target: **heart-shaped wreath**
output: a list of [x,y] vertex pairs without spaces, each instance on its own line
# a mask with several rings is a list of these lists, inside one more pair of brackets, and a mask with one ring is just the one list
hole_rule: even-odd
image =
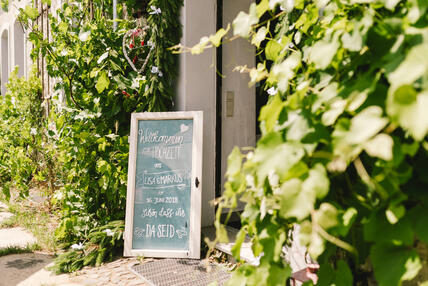
[[155,46],[153,42],[147,41],[146,43],[147,30],[151,27],[147,26],[133,29],[125,33],[122,44],[123,52],[126,59],[134,71],[140,74],[144,71],[153,50]]

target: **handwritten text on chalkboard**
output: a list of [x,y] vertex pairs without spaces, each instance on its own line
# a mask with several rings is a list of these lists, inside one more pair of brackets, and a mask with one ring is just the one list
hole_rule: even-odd
[[156,247],[164,249],[180,249],[185,250],[189,248],[189,241],[188,237],[189,231],[190,200],[192,161],[193,120],[183,119],[185,120],[154,120],[138,122],[138,133],[135,188],[134,217],[133,238],[132,244],[133,248],[151,248]]

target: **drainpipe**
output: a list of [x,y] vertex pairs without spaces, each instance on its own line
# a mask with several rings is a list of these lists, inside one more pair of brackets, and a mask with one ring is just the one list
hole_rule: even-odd
[[113,0],[113,22],[114,20],[113,25],[113,29],[116,30],[117,26],[117,22],[115,21],[117,18],[117,0]]

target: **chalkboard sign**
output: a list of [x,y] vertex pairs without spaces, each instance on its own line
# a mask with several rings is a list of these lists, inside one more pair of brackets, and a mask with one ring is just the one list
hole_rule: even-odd
[[131,124],[128,181],[124,256],[130,256],[141,255],[147,257],[175,257],[200,258],[200,234],[202,151],[202,112],[167,112],[163,113],[132,113]]

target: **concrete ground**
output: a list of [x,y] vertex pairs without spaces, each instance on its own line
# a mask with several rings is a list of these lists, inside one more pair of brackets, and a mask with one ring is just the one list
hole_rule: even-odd
[[[129,267],[133,264],[138,263],[136,259],[129,259],[123,258],[110,263],[106,263],[99,267],[87,267],[80,271],[72,274],[68,274],[56,275],[47,269],[53,265],[53,256],[41,253],[25,253],[23,254],[12,254],[0,257],[0,286],[11,286],[15,285],[24,286],[36,286],[40,285],[48,286],[59,285],[64,286],[109,285],[121,285],[125,286],[138,285],[147,285],[137,276],[131,272]],[[22,228],[4,228],[0,230],[0,250],[12,246],[24,248],[37,242],[36,238],[30,233]],[[0,202],[0,223],[14,215],[8,211],[8,206]]]

